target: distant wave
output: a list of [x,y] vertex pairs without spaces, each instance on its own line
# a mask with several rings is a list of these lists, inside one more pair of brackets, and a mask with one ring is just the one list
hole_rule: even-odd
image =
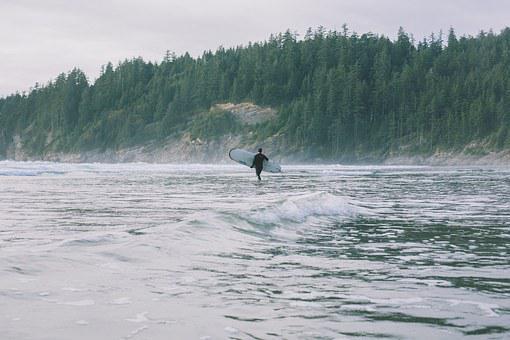
[[5,160],[0,162],[0,176],[30,176],[53,175],[62,175],[70,173],[89,173],[128,173],[169,172],[173,173],[177,172],[194,173],[212,173],[238,171],[241,166],[232,164],[176,164],[166,163],[157,164],[137,162],[138,163],[65,163],[42,161],[17,161]]
[[27,162],[5,161],[0,161],[0,176],[37,176],[49,174],[50,175],[59,175],[67,173],[62,167],[58,167],[57,163],[45,162]]
[[47,170],[40,170],[20,169],[0,169],[0,176],[30,176],[51,175],[61,175],[67,173],[63,171]]

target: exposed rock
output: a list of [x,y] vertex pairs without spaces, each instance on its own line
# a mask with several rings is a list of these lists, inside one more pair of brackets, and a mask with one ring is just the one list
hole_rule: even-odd
[[15,135],[12,142],[8,148],[7,149],[6,153],[7,159],[12,159],[22,161],[28,160],[29,159],[26,153],[23,148],[23,145],[21,136],[17,135]]
[[[6,153],[7,158],[20,161],[31,160],[41,160],[67,162],[138,162],[161,163],[222,163],[229,162],[228,153],[231,148],[240,147],[253,151],[261,147],[269,157],[283,163],[352,163],[373,164],[377,163],[407,165],[495,165],[508,166],[510,162],[510,150],[495,152],[491,151],[486,142],[472,143],[468,145],[461,152],[450,152],[438,151],[430,155],[414,155],[403,147],[388,155],[347,155],[334,159],[317,158],[317,153],[309,149],[297,149],[284,143],[284,135],[277,134],[264,140],[253,142],[253,132],[248,129],[245,135],[226,135],[208,140],[197,137],[193,138],[189,132],[185,132],[180,135],[175,135],[162,141],[155,141],[139,146],[116,149],[83,151],[79,153],[48,152],[39,156],[29,156],[23,147],[23,141],[20,135],[14,136],[13,140]],[[263,108],[252,103],[226,103],[214,105],[210,111],[219,110],[230,112],[238,118],[240,122],[248,126],[264,122],[273,119],[277,116],[277,111],[271,108]],[[54,138],[50,132],[45,143],[50,144]]]
[[96,150],[86,151],[78,154],[74,153],[59,153],[47,154],[43,160],[66,162],[105,162],[109,163],[124,162],[174,163],[223,163],[228,161],[228,151],[232,148],[236,147],[240,145],[240,137],[228,135],[222,138],[204,142],[191,139],[188,133],[179,138],[175,137],[166,139],[160,143],[151,143],[141,146],[126,148],[115,150]]
[[272,108],[268,107],[264,108],[249,102],[235,104],[231,103],[217,104],[212,107],[211,110],[218,110],[227,111],[231,113],[240,120],[243,124],[252,125],[268,121],[275,118],[278,112]]

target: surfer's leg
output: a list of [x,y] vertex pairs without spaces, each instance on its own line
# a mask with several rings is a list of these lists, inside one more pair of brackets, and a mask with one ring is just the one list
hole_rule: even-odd
[[261,175],[262,168],[257,168],[256,170],[256,174],[258,178],[258,180],[261,180],[260,173]]

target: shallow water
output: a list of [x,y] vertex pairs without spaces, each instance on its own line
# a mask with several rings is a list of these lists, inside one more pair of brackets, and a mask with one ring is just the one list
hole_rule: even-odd
[[510,338],[510,169],[359,166],[287,166],[283,174],[266,174],[259,184],[250,169],[235,165],[72,164],[0,162],[0,339],[177,339],[318,338],[322,339],[357,338]]

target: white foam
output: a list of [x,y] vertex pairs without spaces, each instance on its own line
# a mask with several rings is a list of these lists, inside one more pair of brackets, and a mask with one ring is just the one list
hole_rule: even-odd
[[149,321],[148,320],[147,316],[148,314],[147,310],[146,312],[138,313],[135,318],[125,319],[128,321],[138,323]]
[[128,297],[121,297],[123,298],[119,298],[112,301],[111,304],[118,305],[123,305],[130,304],[132,303],[130,298]]
[[228,326],[223,329],[226,331],[226,332],[234,334],[239,332],[236,328]]
[[496,304],[486,303],[477,301],[463,300],[451,299],[447,299],[445,300],[451,304],[449,305],[455,306],[464,304],[468,305],[472,305],[476,307],[481,311],[484,316],[491,317],[498,317],[499,315],[494,310],[500,307]]
[[4,161],[0,161],[0,176],[29,176],[52,175],[61,175],[66,173],[65,166],[59,163],[45,162],[26,162]]
[[144,325],[134,330],[128,335],[123,338],[126,339],[130,339],[137,335],[141,332],[149,328],[148,327]]
[[69,173],[77,174],[112,173],[141,172],[145,173],[150,172],[197,173],[195,172],[208,173],[213,173],[231,171],[238,171],[240,166],[232,164],[166,164],[162,163],[156,164],[140,162],[128,163],[63,163],[43,161],[29,161],[21,162],[8,160],[6,161],[0,161],[0,176],[28,176],[65,175]]
[[279,203],[275,206],[260,210],[252,214],[250,219],[258,223],[270,223],[275,224],[284,221],[303,222],[308,218],[314,216],[325,216],[337,218],[349,218],[353,217],[359,213],[360,209],[350,203],[346,198],[323,192],[316,193],[301,195],[289,198]]
[[80,300],[76,301],[60,302],[59,304],[63,305],[78,306],[90,306],[95,304],[96,303],[92,300]]
[[64,291],[75,292],[81,292],[86,290],[84,289],[76,288],[72,287],[64,287],[60,288]]
[[375,312],[376,310],[375,308],[368,306],[360,305],[354,304],[356,305],[343,305],[341,306],[341,310],[347,311],[366,312]]

